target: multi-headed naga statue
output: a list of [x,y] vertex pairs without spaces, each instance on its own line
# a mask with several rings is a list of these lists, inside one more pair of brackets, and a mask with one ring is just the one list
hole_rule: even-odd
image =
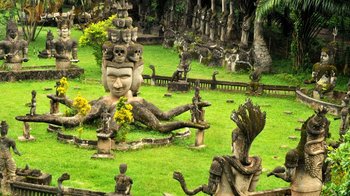
[[210,169],[209,181],[207,185],[203,185],[193,190],[188,190],[184,178],[180,172],[174,172],[173,177],[180,182],[183,190],[187,195],[194,195],[200,192],[203,192],[210,195],[245,195],[255,190],[262,168],[260,158],[256,156],[250,157],[249,152],[252,143],[255,138],[264,128],[266,120],[266,113],[261,111],[259,106],[254,106],[250,99],[248,99],[245,104],[241,105],[237,111],[233,111],[230,118],[237,124],[237,128],[232,133],[232,139],[233,155],[220,156],[214,157]]

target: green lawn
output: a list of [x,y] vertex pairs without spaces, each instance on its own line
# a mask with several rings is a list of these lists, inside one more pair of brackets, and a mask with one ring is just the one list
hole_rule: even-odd
[[[58,142],[55,134],[46,132],[47,124],[31,123],[32,135],[37,138],[35,142],[17,142],[18,149],[23,155],[14,157],[18,167],[24,167],[27,163],[32,168],[36,168],[53,175],[53,184],[56,185],[56,179],[64,172],[71,174],[71,180],[64,182],[64,186],[110,192],[114,190],[114,177],[118,172],[119,163],[128,163],[127,175],[131,176],[134,181],[132,191],[133,195],[161,195],[164,191],[176,195],[184,195],[178,182],[172,179],[173,171],[182,171],[190,189],[207,182],[209,174],[208,172],[213,156],[231,154],[231,132],[236,126],[229,118],[231,112],[244,102],[247,96],[243,94],[227,93],[216,91],[201,91],[202,99],[212,102],[212,106],[206,109],[205,117],[212,127],[205,132],[205,140],[206,148],[199,150],[193,150],[188,147],[194,143],[195,130],[191,129],[192,133],[190,139],[176,140],[174,144],[165,147],[151,148],[126,152],[115,152],[115,160],[90,160],[90,156],[97,151],[79,148],[75,146]],[[288,149],[296,147],[298,141],[287,139],[292,135],[300,136],[294,129],[302,125],[296,121],[310,117],[314,112],[306,106],[296,101],[294,97],[284,98],[275,98],[270,96],[250,97],[255,104],[261,105],[262,110],[267,112],[267,121],[264,131],[255,139],[249,155],[258,155],[262,158],[264,171],[260,179],[258,190],[263,190],[287,186],[289,185],[273,177],[267,178],[266,173],[275,167],[284,163],[284,157]],[[29,112],[29,108],[24,104],[30,102],[32,89],[37,91],[37,114],[49,113],[49,101],[46,96],[54,91],[45,91],[44,87],[54,87],[55,81],[22,81],[20,82],[4,82],[0,83],[2,109],[0,113],[0,120],[7,120],[10,127],[8,135],[12,138],[16,138],[22,134],[23,124],[15,120],[15,116],[23,115]],[[85,77],[74,80],[69,80],[70,87],[67,96],[73,98],[79,93],[90,101],[105,94],[102,86],[99,81],[100,75],[100,69],[96,64],[90,47],[79,48],[79,66],[85,69]],[[144,52],[145,70],[146,75],[150,73],[149,64],[155,64],[157,75],[171,76],[178,63],[178,55],[171,50],[164,49],[160,46],[145,46]],[[194,92],[184,93],[173,93],[171,99],[163,96],[168,90],[162,87],[141,86],[141,96],[164,110],[168,110],[178,105],[190,103]],[[227,73],[221,68],[210,68],[193,61],[189,77],[196,78],[211,78],[211,73],[215,70],[219,70],[218,80],[243,81],[248,81],[248,75]],[[33,48],[43,50],[46,32],[43,30],[43,35],[30,46],[31,60],[24,66],[55,64],[53,59],[45,60],[39,59],[34,55]],[[290,81],[274,75],[267,75],[263,77],[262,83],[290,85]],[[128,134],[128,140],[150,136],[159,137],[159,134],[143,133],[138,132]],[[336,138],[338,132],[339,121],[331,121],[331,131]],[[95,131],[93,127],[89,127],[83,132],[82,137],[92,138]],[[190,114],[185,113],[174,120],[190,120]],[[73,35],[76,39],[82,33],[74,31]],[[233,99],[236,103],[226,103],[226,99]],[[283,111],[292,111],[293,115],[287,115]],[[288,148],[279,148],[285,144]],[[61,111],[66,110],[61,106]]]

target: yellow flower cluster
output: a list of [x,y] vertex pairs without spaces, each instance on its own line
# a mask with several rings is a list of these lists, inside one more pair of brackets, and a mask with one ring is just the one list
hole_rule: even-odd
[[74,97],[73,106],[76,109],[80,115],[85,116],[89,113],[91,109],[91,105],[88,103],[87,99],[84,98],[79,95],[75,98]]
[[68,89],[68,82],[66,77],[62,77],[59,82],[59,87],[58,85],[57,90],[59,94],[59,96],[64,96],[66,93]]
[[117,109],[114,115],[114,118],[116,122],[120,125],[122,125],[126,123],[130,123],[134,121],[132,111],[133,108],[131,104],[125,104],[127,100],[125,97],[121,97],[118,102],[116,108],[117,106]]

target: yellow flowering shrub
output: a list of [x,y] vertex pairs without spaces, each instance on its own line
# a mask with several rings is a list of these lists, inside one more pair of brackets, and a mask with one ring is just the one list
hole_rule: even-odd
[[125,103],[127,100],[127,98],[123,97],[121,97],[118,102],[116,108],[117,108],[115,114],[114,113],[114,118],[117,123],[117,124],[122,125],[126,123],[130,123],[133,122],[133,118],[132,109],[133,108],[131,104],[125,104]]
[[73,106],[76,109],[80,115],[85,116],[89,113],[91,109],[91,105],[88,103],[87,99],[83,98],[82,96],[78,95],[75,99],[74,97]]
[[121,97],[118,102],[116,106],[116,111],[113,117],[119,126],[119,128],[117,132],[116,139],[118,142],[125,141],[126,139],[126,134],[129,132],[130,126],[128,126],[130,123],[134,121],[132,110],[133,108],[131,104],[126,104],[127,100],[127,98],[123,97]]
[[60,96],[64,96],[66,93],[68,89],[68,82],[66,77],[62,77],[59,82],[59,86],[57,87],[58,95]]

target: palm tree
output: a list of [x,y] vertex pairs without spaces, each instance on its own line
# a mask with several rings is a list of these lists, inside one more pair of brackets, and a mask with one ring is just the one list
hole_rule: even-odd
[[289,17],[293,22],[293,26],[292,39],[293,37],[292,48],[293,64],[294,70],[298,71],[306,69],[308,67],[309,55],[312,40],[317,36],[321,29],[330,18],[334,15],[346,12],[349,13],[350,9],[350,3],[346,0],[260,0],[257,10],[257,17],[260,19],[273,12],[279,9],[290,9],[290,13]]

